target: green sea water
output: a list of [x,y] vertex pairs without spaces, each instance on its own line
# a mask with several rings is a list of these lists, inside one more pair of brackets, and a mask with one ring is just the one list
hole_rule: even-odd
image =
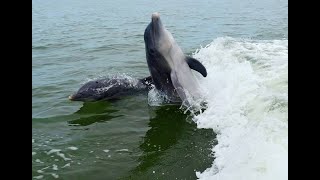
[[212,129],[198,128],[191,115],[182,111],[178,105],[149,106],[147,94],[125,97],[118,101],[106,102],[70,102],[67,97],[78,89],[81,85],[91,79],[117,74],[140,78],[148,76],[149,72],[146,63],[143,36],[144,31],[151,19],[151,14],[156,11],[160,12],[163,23],[172,34],[185,53],[190,55],[219,37],[226,37],[262,40],[288,39],[287,12],[288,1],[238,0],[219,1],[215,0],[202,0],[198,1],[188,0],[172,1],[168,0],[156,1],[138,0],[130,1],[94,0],[90,1],[78,0],[32,0],[32,178],[39,179],[190,179],[196,179],[196,170],[201,172],[212,166],[214,159],[212,148],[217,142],[215,133]]

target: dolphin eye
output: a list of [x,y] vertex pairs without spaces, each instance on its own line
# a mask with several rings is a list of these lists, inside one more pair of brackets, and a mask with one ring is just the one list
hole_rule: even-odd
[[153,54],[155,54],[155,50],[154,49],[150,49],[150,53]]

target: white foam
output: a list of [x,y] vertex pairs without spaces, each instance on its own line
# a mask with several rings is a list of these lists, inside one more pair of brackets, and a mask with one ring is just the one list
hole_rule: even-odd
[[58,152],[57,151],[57,155],[62,158],[66,161],[71,160],[71,158],[64,157],[66,156],[62,153]]
[[108,76],[102,75],[98,75],[98,77],[96,78],[86,78],[84,82],[80,83],[83,85],[88,82],[91,81],[105,79],[105,82],[109,82],[110,85],[108,87],[98,88],[97,91],[102,93],[103,92],[104,92],[111,88],[115,85],[120,85],[124,83],[129,86],[132,87],[137,87],[139,80],[132,75],[124,73],[116,73],[118,74],[106,75]]
[[153,87],[148,93],[148,104],[151,106],[160,106],[165,102],[166,96],[162,95],[153,85]]
[[59,178],[59,175],[58,175],[54,173],[50,174],[55,178]]
[[37,170],[37,173],[43,173],[45,172],[41,170]]
[[41,175],[38,175],[40,176],[35,176],[32,178],[37,179],[41,179],[45,176]]
[[116,84],[112,84],[106,87],[98,88],[95,90],[99,93],[103,93],[107,91],[115,85]]
[[107,153],[111,150],[106,149],[107,150],[102,150]]
[[56,171],[57,169],[58,171],[58,166],[55,164],[53,164],[53,168],[52,169]]
[[118,149],[120,150],[116,150],[116,152],[128,152],[130,150],[126,149]]
[[181,102],[177,102],[181,100],[179,99],[173,99],[165,94],[157,90],[154,85],[153,85],[149,92],[148,93],[148,104],[151,106],[157,107],[159,106],[166,105],[170,105],[181,104]]
[[199,78],[201,85],[206,92],[207,108],[204,112],[194,117],[194,120],[197,124],[198,128],[212,128],[217,134],[218,144],[213,149],[215,159],[212,166],[203,172],[196,172],[198,179],[215,179],[224,180],[243,179],[247,180],[256,179],[262,180],[266,179],[281,180],[288,179],[288,90],[288,40],[257,41],[251,40],[227,38],[217,38],[210,44],[194,53],[194,58],[199,59],[207,69],[208,75],[206,78]]
[[76,147],[69,147],[66,149],[74,150],[78,150],[78,148]]
[[48,153],[47,151],[47,155],[49,155],[53,153],[60,152],[62,150],[58,149],[51,149]]
[[40,159],[36,159],[35,162],[40,163],[45,163],[40,160]]
[[66,163],[68,164],[65,164],[62,168],[70,167],[70,163]]
[[37,153],[36,152],[32,152],[32,156],[36,155]]
[[[60,153],[61,149],[51,149],[48,153],[47,151],[47,155],[49,155],[53,153],[57,153],[55,154],[60,157],[66,161],[71,160],[71,158],[64,157],[66,156],[62,153]],[[53,157],[55,156],[50,156]]]
[[43,168],[40,170],[44,170],[49,168],[51,166],[48,166]]

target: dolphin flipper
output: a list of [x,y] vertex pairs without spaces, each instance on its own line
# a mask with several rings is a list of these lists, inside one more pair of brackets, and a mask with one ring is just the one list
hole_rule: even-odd
[[186,61],[190,68],[196,71],[197,71],[205,77],[207,76],[207,72],[205,67],[203,66],[201,62],[198,61],[198,60],[188,56],[186,57]]

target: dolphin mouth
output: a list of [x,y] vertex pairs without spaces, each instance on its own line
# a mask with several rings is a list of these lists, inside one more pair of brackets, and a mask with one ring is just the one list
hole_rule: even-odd
[[153,26],[157,26],[155,27],[159,28],[161,23],[160,17],[160,14],[157,12],[156,12],[152,14],[151,20],[153,24]]
[[152,29],[152,36],[153,42],[155,42],[156,43],[161,33],[162,29],[162,23],[160,18],[160,14],[158,12],[154,12],[152,15],[151,19]]
[[161,15],[157,12],[153,12],[155,13],[152,13],[152,21],[156,21],[159,20],[160,16]]
[[68,95],[68,99],[72,101],[74,100],[74,95],[73,94],[69,96]]

